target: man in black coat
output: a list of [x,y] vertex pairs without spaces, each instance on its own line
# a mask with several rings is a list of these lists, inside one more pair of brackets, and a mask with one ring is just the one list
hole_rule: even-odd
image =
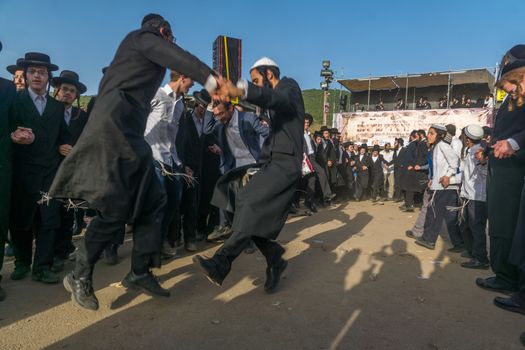
[[166,66],[204,85],[208,91],[215,91],[222,79],[214,77],[210,68],[195,57],[174,44],[170,24],[159,15],[152,14],[144,17],[141,28],[128,34],[121,43],[100,85],[97,100],[85,129],[74,148],[62,163],[50,191],[52,197],[73,199],[86,201],[89,207],[96,209],[98,214],[88,226],[85,239],[78,252],[75,269],[65,277],[64,284],[67,290],[72,293],[74,301],[84,308],[98,310],[98,302],[92,286],[92,275],[94,266],[106,246],[125,223],[133,224],[134,245],[132,253],[131,270],[123,280],[124,287],[142,289],[154,295],[169,296],[169,291],[161,287],[149,269],[160,266],[161,232],[161,222],[166,196],[158,178],[155,173],[151,148],[143,137],[151,101],[165,76]]
[[354,157],[356,174],[355,197],[357,201],[361,201],[367,190],[369,186],[370,174],[369,170],[371,166],[371,162],[370,157],[367,153],[369,147],[365,144],[362,144],[358,150],[359,153]]
[[[476,284],[483,289],[501,292],[513,292],[517,290],[520,278],[520,273],[517,266],[509,262],[509,257],[513,247],[517,224],[520,217],[520,210],[521,190],[524,186],[525,166],[525,116],[525,107],[516,106],[517,92],[509,90],[507,85],[500,86],[508,90],[509,94],[499,109],[495,118],[494,129],[492,137],[492,150],[489,155],[489,179],[487,189],[487,198],[490,244],[490,266],[496,276],[476,279]],[[501,77],[523,64],[525,67],[525,45],[517,45],[507,52],[502,61]],[[509,108],[509,104],[513,104],[515,108]],[[513,263],[519,263],[515,258]]]
[[[16,144],[13,148],[13,178],[10,229],[15,255],[15,268],[10,277],[14,280],[24,279],[28,273],[33,259],[31,279],[45,283],[60,283],[60,277],[51,270],[57,229],[60,224],[60,204],[54,200],[39,202],[43,193],[47,193],[55,175],[61,159],[58,150],[58,145],[62,144],[65,137],[64,106],[47,94],[52,71],[59,70],[57,66],[51,63],[48,55],[31,52],[17,61],[17,65],[23,68],[28,88],[20,94],[16,106],[16,125],[30,129],[34,135],[34,141],[30,144]],[[32,257],[33,237],[35,241],[34,260]]]
[[233,234],[215,254],[211,259],[206,259],[198,255],[194,257],[194,262],[214,284],[221,285],[231,268],[231,264],[249,242],[252,240],[265,257],[267,262],[267,278],[264,288],[269,294],[275,290],[287,263],[282,257],[285,249],[275,241],[285,222],[293,200],[297,184],[301,174],[301,166],[303,155],[304,104],[300,87],[294,80],[286,77],[280,79],[280,70],[275,62],[267,58],[262,58],[253,65],[250,71],[252,83],[241,80],[237,87],[229,83],[230,97],[239,97],[264,109],[271,110],[271,132],[264,145],[263,152],[267,161],[245,186],[239,190],[236,199],[234,222],[232,226]]
[[407,150],[404,146],[404,141],[401,137],[395,140],[394,147],[395,149],[393,157],[394,171],[394,201],[399,202],[403,201],[403,198],[401,182],[403,177],[406,173],[406,169],[405,165],[407,156]]
[[[0,135],[0,148],[2,151],[0,154],[0,272],[2,268],[4,257],[4,249],[7,238],[9,223],[10,191],[11,189],[12,160],[11,145],[12,142],[9,136],[11,130],[14,117],[14,105],[17,97],[15,85],[6,79],[0,78],[0,129],[2,132]],[[5,291],[0,287],[0,301],[5,300]],[[0,41],[0,50],[3,47]],[[0,274],[0,283],[2,278]]]
[[383,190],[384,178],[384,172],[383,172],[386,162],[383,157],[380,153],[380,148],[378,145],[374,145],[370,159],[370,180],[371,196],[372,202],[378,202],[378,196],[380,196]]
[[333,192],[337,183],[337,154],[332,140],[330,137],[330,130],[326,126],[322,126],[321,130],[323,138],[321,145],[318,149],[317,159],[320,164],[324,166],[328,177],[329,182]]
[[[87,122],[87,114],[79,108],[80,104],[80,95],[86,92],[86,86],[79,81],[79,77],[77,73],[72,71],[65,70],[60,73],[60,76],[52,79],[51,83],[55,90],[54,97],[64,104],[64,120],[67,126],[66,129],[67,138],[59,147],[59,152],[64,158],[69,154],[80,136]],[[77,211],[84,212],[82,209],[74,209],[61,206],[61,221],[60,226],[57,232],[54,259],[52,270],[59,273],[63,268],[64,262],[75,249],[72,242],[74,221]],[[72,106],[76,99],[78,107]],[[78,219],[82,220],[83,215]]]
[[407,148],[407,153],[405,166],[406,172],[401,179],[402,185],[401,189],[405,191],[405,204],[403,210],[407,212],[414,212],[414,199],[415,193],[422,193],[428,185],[428,173],[425,167],[428,162],[427,158],[428,154],[428,148],[425,139],[421,140],[418,131],[412,131],[410,135],[410,142]]

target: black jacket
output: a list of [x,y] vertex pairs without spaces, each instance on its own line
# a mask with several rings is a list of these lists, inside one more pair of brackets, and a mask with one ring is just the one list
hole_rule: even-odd
[[88,119],[88,114],[82,110],[76,107],[73,107],[71,113],[71,117],[69,125],[66,124],[67,138],[67,144],[74,146],[78,140],[84,129]]
[[152,99],[164,79],[167,67],[191,78],[203,85],[211,73],[211,69],[195,57],[174,44],[163,39],[155,29],[146,26],[127,35],[119,46],[115,55],[100,84],[98,96],[84,131],[70,154],[62,163],[50,191],[52,197],[63,198],[82,199],[88,202],[89,206],[100,211],[102,215],[132,223],[140,214],[143,202],[148,194],[151,200],[162,195],[161,193],[147,194],[154,177],[152,150],[143,137]]

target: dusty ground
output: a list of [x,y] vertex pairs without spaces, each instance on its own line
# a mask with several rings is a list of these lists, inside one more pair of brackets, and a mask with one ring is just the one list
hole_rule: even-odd
[[[424,250],[405,237],[404,232],[414,222],[416,214],[401,213],[393,203],[375,207],[370,203],[351,203],[326,209],[311,217],[290,219],[279,239],[286,245],[289,264],[279,291],[272,295],[265,294],[262,287],[265,277],[265,262],[259,253],[239,257],[222,289],[212,285],[193,268],[190,255],[171,262],[156,273],[173,294],[169,299],[154,299],[141,294],[126,293],[118,284],[129,268],[130,242],[126,243],[121,252],[124,260],[114,268],[101,263],[96,268],[95,286],[102,308],[96,313],[75,308],[61,285],[45,286],[28,280],[13,282],[8,279],[13,263],[8,263],[4,270],[4,286],[9,298],[0,305],[0,349],[331,349],[522,349],[517,338],[525,328],[523,316],[499,310],[491,304],[497,294],[484,291],[475,286],[474,279],[490,273],[467,270],[459,267],[460,257],[446,253],[446,245],[440,242],[435,251]],[[204,254],[211,254],[216,247],[203,244]]]

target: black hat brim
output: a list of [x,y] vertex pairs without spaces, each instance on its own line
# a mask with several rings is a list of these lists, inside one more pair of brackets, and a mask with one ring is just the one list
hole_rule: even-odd
[[20,59],[16,62],[19,67],[26,68],[30,66],[43,66],[47,67],[50,71],[56,71],[60,68],[57,65],[50,63],[39,61]]
[[498,81],[499,83],[504,77],[504,76],[516,69],[525,67],[525,59],[519,59],[509,64],[508,64],[501,69],[500,77]]
[[13,75],[17,72],[15,71],[23,70],[23,68],[16,65],[10,65],[6,67],[6,70],[11,74]]
[[68,84],[76,86],[77,89],[80,95],[87,91],[87,87],[83,84],[75,80],[64,77],[54,77],[51,82],[53,87],[56,87],[62,84]]
[[194,98],[197,103],[202,105],[204,106],[206,106],[210,103],[206,101],[202,98],[200,92],[195,92],[193,95]]

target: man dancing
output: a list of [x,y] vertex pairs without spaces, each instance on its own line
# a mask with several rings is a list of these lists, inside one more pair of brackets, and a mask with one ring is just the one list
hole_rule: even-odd
[[86,201],[88,206],[97,210],[97,215],[89,225],[84,242],[78,251],[75,269],[64,278],[64,286],[72,295],[73,300],[84,308],[96,310],[99,305],[92,286],[92,275],[94,266],[106,246],[126,223],[132,223],[134,243],[131,262],[131,270],[123,280],[123,285],[128,288],[139,289],[157,296],[169,296],[169,291],[162,288],[151,272],[150,267],[160,267],[161,225],[166,196],[159,179],[156,177],[151,149],[143,137],[151,101],[165,76],[167,67],[193,79],[203,85],[210,92],[215,91],[223,79],[214,77],[210,68],[195,57],[174,44],[170,24],[159,15],[151,14],[144,17],[141,28],[128,34],[121,44],[100,84],[98,98],[85,129],[72,151],[63,161],[50,190],[50,196],[57,198],[67,198]]
[[282,257],[285,249],[274,240],[280,232],[285,222],[292,203],[298,180],[301,175],[301,166],[303,155],[303,129],[305,114],[301,90],[295,80],[285,77],[280,80],[280,70],[275,62],[267,58],[262,58],[251,67],[250,72],[252,83],[240,79],[236,88],[230,81],[227,85],[230,98],[239,97],[262,108],[270,110],[271,132],[263,147],[262,153],[267,155],[268,160],[262,167],[237,194],[234,220],[232,226],[233,234],[215,254],[210,260],[197,255],[192,260],[200,268],[211,282],[220,285],[228,274],[235,259],[243,250],[247,243],[252,240],[265,257],[267,262],[267,279],[264,287],[266,292],[272,293],[276,288],[287,263]]

